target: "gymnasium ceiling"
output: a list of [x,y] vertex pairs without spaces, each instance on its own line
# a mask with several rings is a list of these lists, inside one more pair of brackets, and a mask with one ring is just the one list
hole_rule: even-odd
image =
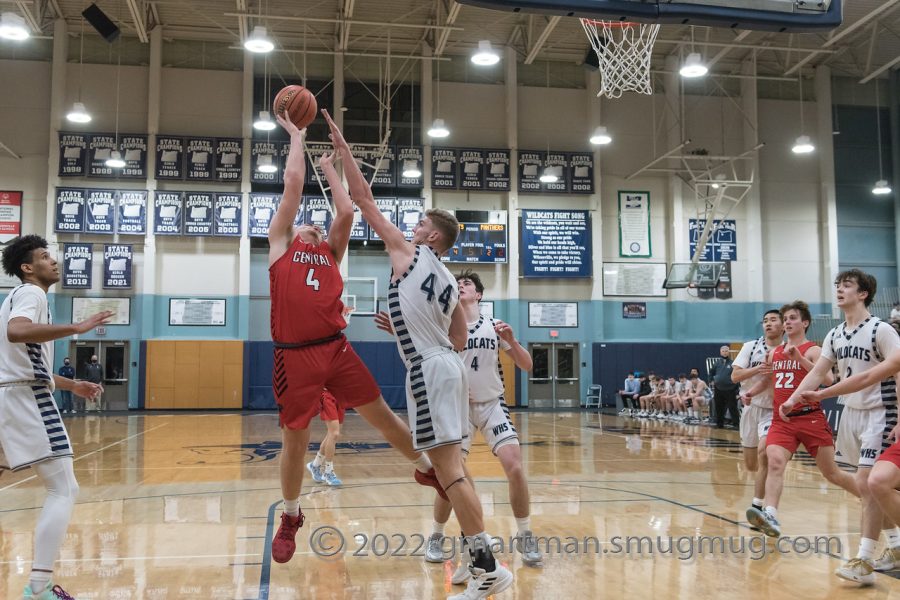
[[[481,39],[488,39],[496,46],[513,46],[521,62],[547,61],[581,64],[590,45],[577,19],[490,11],[460,4],[450,0],[95,0],[126,34],[146,42],[148,31],[161,25],[164,39],[216,41],[238,46],[255,24],[265,24],[276,39],[276,48],[327,54],[342,50],[349,54],[386,55],[420,55],[423,41],[432,47],[436,56],[468,55]],[[844,25],[828,34],[788,34],[695,27],[694,43],[711,43],[699,47],[714,73],[739,74],[742,61],[756,53],[759,75],[794,78],[799,70],[808,75],[814,66],[828,64],[836,76],[850,77],[862,81],[900,67],[900,0],[844,0]],[[34,29],[52,35],[52,20],[62,15],[72,31],[79,32],[86,0],[0,0],[0,8],[22,13]],[[689,27],[664,25],[654,49],[654,68],[662,68],[667,55],[679,56],[690,49],[691,32]]]

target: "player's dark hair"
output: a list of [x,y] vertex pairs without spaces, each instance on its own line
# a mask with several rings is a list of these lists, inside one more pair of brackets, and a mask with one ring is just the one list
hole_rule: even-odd
[[474,285],[477,293],[482,294],[484,290],[484,286],[481,280],[479,275],[474,271],[470,269],[466,269],[458,274],[456,277],[457,283],[461,280],[466,279],[470,280]]
[[685,373],[681,373],[678,375],[678,379],[684,378],[688,378],[687,377]]
[[809,308],[808,304],[801,300],[797,300],[792,303],[783,305],[780,311],[783,319],[786,313],[791,310],[795,310],[798,311],[803,321],[807,321],[808,325],[806,326],[804,331],[807,331],[812,321],[812,317]]
[[453,247],[459,234],[459,222],[453,214],[445,210],[433,208],[426,211],[425,214],[430,220],[435,229],[441,234],[444,239],[441,250],[446,251]]
[[850,269],[840,272],[837,276],[834,283],[837,285],[845,281],[856,282],[859,292],[867,292],[867,296],[864,301],[864,304],[867,308],[875,298],[877,287],[877,281],[874,276],[858,269]]
[[773,314],[778,315],[779,319],[783,319],[781,312],[777,309],[770,309],[765,312],[763,316],[763,321],[769,314]]
[[48,245],[47,241],[43,238],[37,235],[26,235],[16,239],[3,249],[2,256],[2,264],[4,272],[8,275],[17,277],[21,280],[24,280],[24,273],[21,267],[24,264],[31,264],[33,260],[33,251],[39,249],[46,249]]

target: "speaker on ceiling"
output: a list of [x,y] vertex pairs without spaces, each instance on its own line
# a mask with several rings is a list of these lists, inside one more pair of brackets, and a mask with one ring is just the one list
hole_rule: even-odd
[[82,13],[82,15],[106,41],[111,43],[117,39],[120,34],[120,30],[106,15],[96,4],[90,4]]

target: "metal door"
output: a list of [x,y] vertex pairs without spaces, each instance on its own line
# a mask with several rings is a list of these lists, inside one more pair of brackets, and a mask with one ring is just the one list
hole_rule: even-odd
[[528,346],[533,358],[533,368],[529,381],[529,406],[536,408],[574,408],[579,406],[580,385],[579,368],[579,349],[577,344],[557,343],[533,343]]
[[77,379],[85,379],[86,367],[93,355],[98,356],[98,361],[103,367],[103,380],[104,392],[101,398],[101,410],[128,410],[128,379],[129,351],[128,342],[122,341],[92,340],[70,342],[70,358],[73,358]]

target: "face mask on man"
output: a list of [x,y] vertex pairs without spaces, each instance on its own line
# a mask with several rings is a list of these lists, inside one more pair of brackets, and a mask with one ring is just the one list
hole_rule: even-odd
[[98,362],[98,359],[92,359],[92,361],[91,362],[95,364]]

